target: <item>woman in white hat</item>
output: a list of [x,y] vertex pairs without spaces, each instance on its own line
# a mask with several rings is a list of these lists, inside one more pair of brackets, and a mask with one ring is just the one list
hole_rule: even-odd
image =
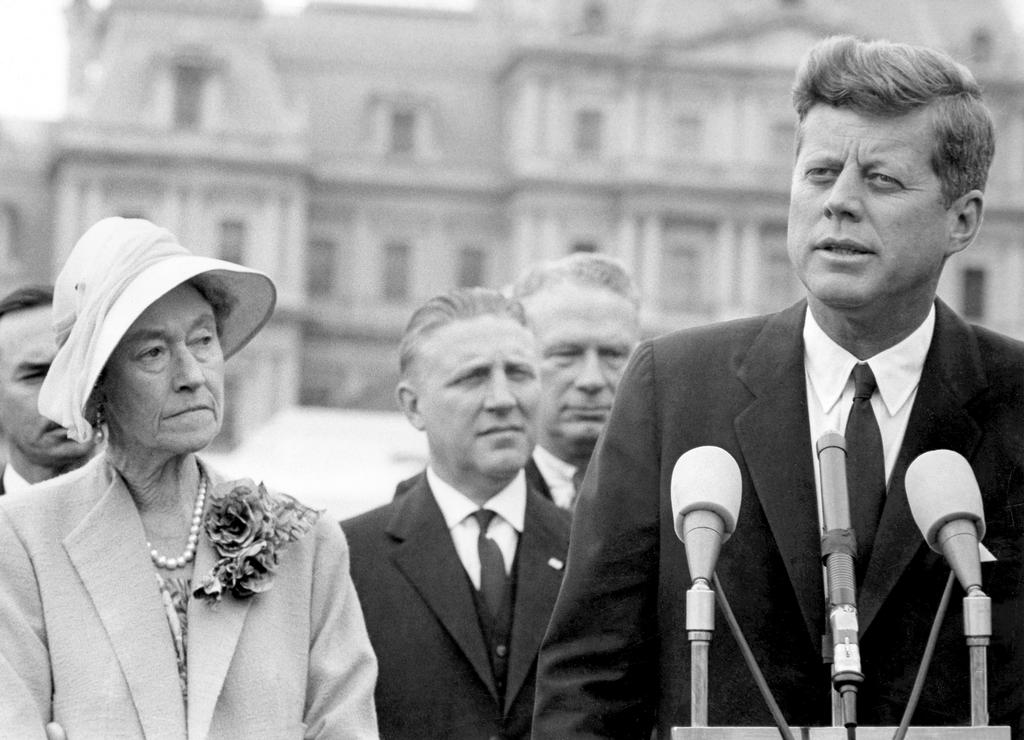
[[275,289],[267,275],[237,265],[191,254],[167,231],[141,219],[108,218],[96,224],[76,244],[56,282],[53,309],[59,350],[39,395],[40,411],[82,441],[104,433],[107,450],[80,470],[40,485],[27,494],[0,502],[0,737],[44,738],[44,730],[72,738],[376,738],[373,698],[376,665],[348,570],[348,549],[338,526],[286,495],[270,493],[251,481],[224,481],[195,455],[217,435],[223,416],[223,363],[258,332],[274,311]]

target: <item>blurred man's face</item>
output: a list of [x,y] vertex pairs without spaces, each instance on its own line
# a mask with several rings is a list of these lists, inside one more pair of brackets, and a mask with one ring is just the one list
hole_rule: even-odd
[[508,318],[488,315],[459,321],[443,326],[422,341],[407,378],[399,385],[399,398],[404,411],[414,426],[426,432],[432,468],[442,479],[470,498],[485,491],[483,500],[501,490],[526,465],[535,441],[534,418],[539,394],[538,361],[535,339],[527,328]]
[[78,443],[67,438],[65,429],[39,414],[37,404],[40,386],[56,353],[49,306],[39,306],[13,312],[0,317],[0,428],[6,441],[8,460],[21,475],[31,479],[33,468],[50,468],[54,474],[73,467],[89,456],[93,443]]
[[628,299],[605,288],[575,283],[561,283],[547,287],[523,300],[531,326],[539,342],[542,359],[538,443],[561,459],[577,465],[585,465],[608,418],[618,385],[630,354],[639,339],[639,325],[636,307]]

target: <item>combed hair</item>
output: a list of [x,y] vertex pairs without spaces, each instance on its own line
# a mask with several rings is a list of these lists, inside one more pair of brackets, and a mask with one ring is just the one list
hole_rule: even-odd
[[904,115],[923,108],[929,108],[934,137],[932,166],[942,184],[942,192],[947,208],[959,197],[973,189],[984,190],[994,153],[994,128],[991,115],[983,101],[981,88],[970,71],[944,52],[929,48],[879,40],[862,41],[850,36],[834,36],[817,43],[805,56],[797,72],[792,93],[792,101],[800,122],[797,139],[798,148],[805,118],[813,105],[824,104],[868,115],[890,117]]
[[0,318],[11,313],[36,307],[53,305],[53,287],[46,285],[30,285],[15,289],[0,299]]
[[516,298],[522,300],[553,284],[569,282],[604,288],[629,300],[635,306],[639,306],[639,295],[632,279],[623,264],[617,259],[599,253],[577,252],[558,259],[540,263],[526,270],[511,286],[511,294]]
[[236,300],[232,294],[222,283],[219,279],[208,273],[201,273],[186,282],[195,288],[211,307],[213,311],[218,334],[221,333],[223,323],[235,308]]
[[400,375],[405,379],[423,340],[442,327],[456,322],[491,315],[510,319],[525,327],[526,321],[522,306],[518,301],[492,289],[475,287],[455,289],[431,298],[413,313],[406,327],[399,346]]

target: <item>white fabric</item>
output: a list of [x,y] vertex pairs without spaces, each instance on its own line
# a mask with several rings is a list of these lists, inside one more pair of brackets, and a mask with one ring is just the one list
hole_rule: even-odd
[[[934,304],[926,319],[911,335],[892,347],[866,359],[876,379],[878,391],[871,399],[872,407],[879,425],[883,446],[886,480],[891,475],[907,426],[935,326]],[[860,361],[825,334],[807,309],[803,332],[805,370],[812,453],[817,440],[829,430],[843,434],[852,404],[854,387],[851,375],[854,365]],[[820,486],[817,455],[813,453],[816,483],[820,500]]]
[[[438,477],[431,467],[427,467],[428,483],[448,527],[456,551],[475,588],[479,589],[481,567],[477,546],[479,525],[473,514],[480,506]],[[524,527],[526,499],[526,486],[525,473],[521,470],[509,484],[485,503],[484,507],[497,513],[489,525],[487,536],[498,545],[503,557],[506,573],[511,573],[519,537]]]
[[171,289],[201,274],[210,273],[227,293],[232,308],[228,314],[220,317],[221,329],[220,339],[225,358],[242,348],[269,319],[277,296],[273,283],[265,274],[227,262],[193,255],[170,232],[143,219],[105,218],[93,226],[76,243],[55,282],[53,306],[54,328],[59,349],[41,388],[38,403],[40,413],[68,429],[68,437],[82,442],[92,439],[93,429],[84,416],[86,404],[105,363],[126,331],[144,310]]
[[18,494],[28,489],[32,485],[26,480],[14,469],[12,465],[9,464],[5,466],[3,473],[3,488],[5,495]]
[[556,505],[564,509],[571,509],[576,495],[574,476],[576,472],[576,466],[562,460],[541,446],[537,444],[533,451],[533,459],[548,486],[552,499]]

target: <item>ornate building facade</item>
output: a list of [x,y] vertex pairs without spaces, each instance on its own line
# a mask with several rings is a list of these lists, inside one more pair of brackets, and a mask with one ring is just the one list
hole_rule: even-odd
[[167,226],[193,249],[267,270],[280,286],[279,310],[271,327],[233,363],[229,394],[237,398],[233,428],[249,426],[289,403],[392,409],[397,339],[414,305],[454,285],[503,286],[531,262],[577,250],[604,251],[627,261],[641,284],[648,333],[780,308],[803,293],[787,264],[785,234],[794,123],[788,92],[797,61],[811,44],[830,33],[850,33],[942,47],[968,65],[984,84],[998,124],[997,156],[989,184],[984,228],[978,242],[948,265],[939,293],[969,319],[1024,338],[1024,118],[1024,61],[1000,0],[478,0],[470,11],[441,11],[314,1],[294,16],[268,14],[259,0],[111,0],[102,11],[76,0],[69,6],[69,104],[66,119],[49,126],[0,122],[0,161],[11,175],[0,184],[0,277],[9,282],[50,278],[76,239],[94,221],[106,215],[141,215]]

